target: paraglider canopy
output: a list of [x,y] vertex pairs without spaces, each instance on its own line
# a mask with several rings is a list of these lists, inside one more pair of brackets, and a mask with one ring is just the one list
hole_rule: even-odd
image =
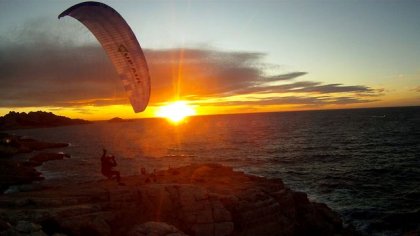
[[115,68],[122,82],[135,113],[144,111],[147,106],[150,96],[150,78],[146,60],[138,41],[130,27],[118,12],[105,4],[98,2],[85,2],[74,5],[63,12],[57,17],[71,16],[76,19],[86,26],[93,34],[101,44]]

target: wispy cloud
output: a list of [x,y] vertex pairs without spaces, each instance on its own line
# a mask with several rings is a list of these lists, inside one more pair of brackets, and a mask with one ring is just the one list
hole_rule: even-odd
[[325,96],[321,97],[293,96],[287,96],[283,97],[275,97],[259,98],[255,98],[250,100],[242,101],[244,100],[228,101],[206,102],[202,102],[198,101],[194,104],[199,105],[226,106],[235,106],[258,105],[269,105],[290,104],[295,105],[318,106],[332,104],[348,104],[363,103],[377,101],[377,100],[364,99],[360,98],[348,97],[329,97]]
[[[177,48],[178,49],[144,50],[148,63],[152,80],[151,105],[177,98],[189,98],[199,103],[202,99],[226,97],[248,94],[267,94],[267,97],[240,101],[220,102],[216,105],[267,105],[290,104],[313,105],[365,103],[375,101],[366,97],[373,97],[384,92],[362,85],[325,84],[315,81],[295,81],[308,73],[299,71],[267,76],[264,72],[264,53],[254,52],[234,52],[211,49]],[[50,31],[48,25],[44,25],[42,21],[37,23],[37,27],[24,27],[15,34],[22,40],[0,39],[0,107],[61,106],[72,106],[93,105],[129,104],[117,74],[99,45],[81,45],[65,39],[57,29]],[[302,96],[295,96],[296,92]]]

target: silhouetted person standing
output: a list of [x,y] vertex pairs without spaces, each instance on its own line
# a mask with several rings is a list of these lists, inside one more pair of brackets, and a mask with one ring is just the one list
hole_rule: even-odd
[[115,160],[115,157],[111,155],[106,155],[106,149],[103,149],[103,153],[101,157],[101,170],[102,174],[108,178],[108,179],[112,179],[115,175],[115,177],[118,183],[120,183],[120,172],[115,170],[113,170],[113,167],[117,166],[117,164]]

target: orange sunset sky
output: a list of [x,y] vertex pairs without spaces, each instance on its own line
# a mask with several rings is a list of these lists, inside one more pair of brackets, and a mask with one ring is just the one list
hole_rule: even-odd
[[150,72],[152,88],[149,106],[144,113],[134,113],[114,68],[94,36],[80,23],[69,17],[57,20],[58,14],[80,1],[22,1],[0,0],[0,116],[12,111],[28,111],[43,110],[70,117],[94,120],[108,119],[113,117],[132,118],[154,117],[161,106],[177,100],[185,101],[195,109],[198,115],[211,114],[331,109],[420,105],[420,23],[420,2],[416,1],[210,1],[103,1],[121,14],[132,28],[144,51]]

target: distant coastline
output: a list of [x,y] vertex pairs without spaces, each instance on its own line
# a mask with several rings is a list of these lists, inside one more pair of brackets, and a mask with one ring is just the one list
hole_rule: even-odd
[[115,117],[109,120],[108,121],[108,122],[113,123],[128,122],[134,121],[130,119],[123,119],[119,117]]
[[11,111],[4,116],[0,117],[0,130],[26,129],[27,128],[38,128],[51,127],[73,125],[85,124],[89,124],[93,122],[81,119],[73,119],[63,116],[58,116],[50,112],[39,111],[26,113],[24,112],[17,112]]

